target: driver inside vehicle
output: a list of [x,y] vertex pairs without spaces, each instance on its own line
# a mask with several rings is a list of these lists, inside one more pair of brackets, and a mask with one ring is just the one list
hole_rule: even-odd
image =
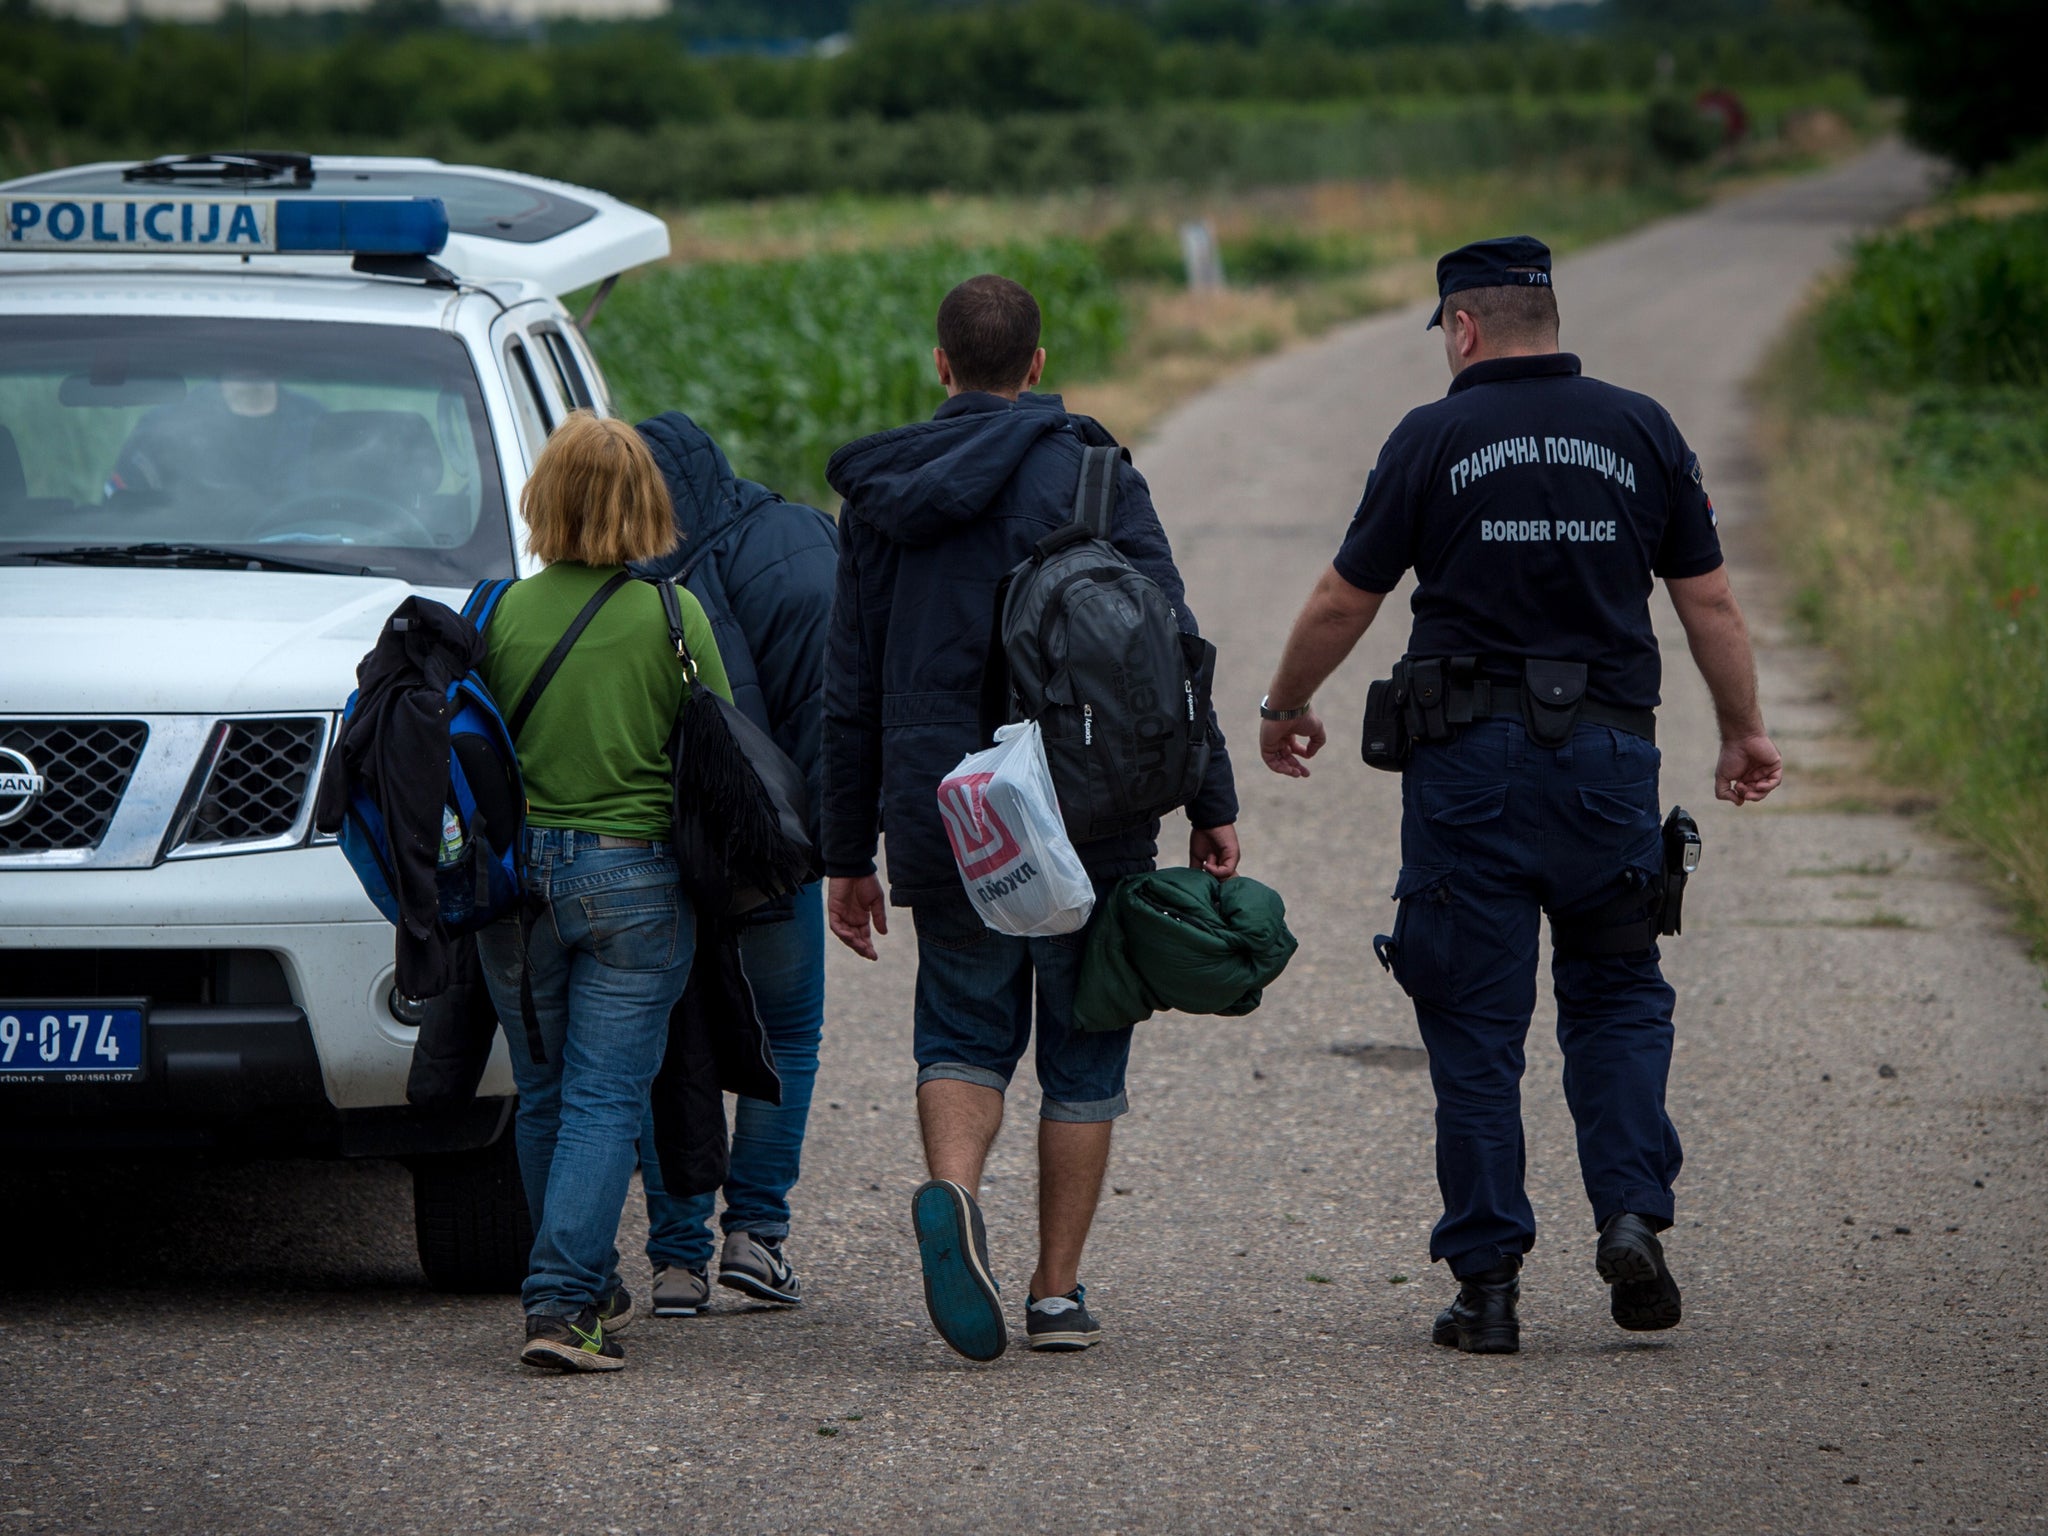
[[188,504],[222,495],[236,502],[299,492],[309,488],[309,458],[317,423],[328,413],[318,401],[283,386],[274,374],[256,367],[240,366],[224,370],[217,381],[196,382],[182,398],[149,411],[136,425],[121,450],[104,490],[108,503],[127,496],[167,497]]

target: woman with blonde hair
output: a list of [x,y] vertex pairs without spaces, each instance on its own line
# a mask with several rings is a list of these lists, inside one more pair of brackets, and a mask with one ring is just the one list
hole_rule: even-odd
[[[501,921],[479,936],[486,981],[507,1034],[518,1091],[516,1148],[536,1235],[522,1297],[527,1322],[522,1361],[559,1371],[616,1371],[625,1361],[615,1338],[632,1316],[632,1301],[618,1278],[615,1239],[651,1085],[664,1055],[669,1014],[687,983],[695,945],[694,913],[680,890],[671,848],[672,780],[667,751],[685,683],[656,588],[627,576],[626,565],[665,554],[676,539],[668,490],[646,446],[628,424],[577,411],[550,438],[522,495],[528,548],[546,567],[507,590],[488,626],[481,675],[501,703],[521,699],[564,634],[602,589],[615,582],[526,718],[516,743],[527,796],[528,923]],[[679,590],[689,647],[704,685],[731,696],[710,626],[696,598]],[[530,1049],[522,1004],[523,971],[545,1059]]]

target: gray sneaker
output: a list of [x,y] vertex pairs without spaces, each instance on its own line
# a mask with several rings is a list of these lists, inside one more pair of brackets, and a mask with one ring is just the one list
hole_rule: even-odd
[[694,1270],[683,1267],[656,1266],[649,1310],[657,1317],[686,1317],[698,1315],[707,1309],[709,1298],[709,1284],[705,1270]]
[[784,1305],[800,1305],[802,1300],[800,1279],[782,1254],[781,1239],[769,1239],[744,1231],[734,1231],[727,1235],[720,1260],[719,1283],[761,1301]]

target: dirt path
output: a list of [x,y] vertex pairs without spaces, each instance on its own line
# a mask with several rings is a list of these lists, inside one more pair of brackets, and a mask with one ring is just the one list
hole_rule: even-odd
[[[1428,1089],[1405,1000],[1368,955],[1398,863],[1396,787],[1340,749],[1305,789],[1245,765],[1247,869],[1286,892],[1303,951],[1251,1021],[1160,1021],[1144,1028],[1088,1280],[1111,1339],[1091,1355],[964,1367],[924,1323],[905,1213],[918,1168],[910,1109],[908,935],[892,937],[877,969],[834,955],[828,1046],[792,1247],[812,1292],[807,1308],[636,1326],[625,1377],[535,1382],[513,1363],[518,1319],[508,1302],[429,1297],[412,1267],[405,1175],[392,1169],[127,1170],[47,1187],[12,1225],[0,1303],[0,1530],[228,1531],[1507,1530],[1781,1532],[2038,1528],[2047,1514],[2041,1377],[2048,1035],[2041,983],[1954,851],[1903,817],[1832,813],[1812,771],[1847,757],[1813,657],[1785,641],[1763,553],[1740,383],[1846,233],[1911,203],[1926,171],[1896,149],[1650,229],[1560,267],[1567,342],[1595,373],[1662,397],[1702,455],[1764,650],[1768,710],[1794,765],[1786,799],[1739,815],[1710,801],[1711,717],[1670,627],[1665,791],[1700,813],[1709,859],[1668,962],[1681,996],[1672,1104],[1688,1153],[1671,1253],[1688,1295],[1685,1326],[1645,1340],[1608,1322],[1545,1018],[1531,1039],[1530,1178],[1544,1237],[1525,1276],[1525,1353],[1507,1360],[1460,1357],[1425,1342],[1449,1281],[1425,1259],[1434,1206]],[[1331,552],[1385,431],[1445,383],[1437,343],[1404,311],[1274,360],[1181,409],[1140,452],[1225,665],[1219,693],[1239,740],[1295,603]],[[996,1157],[988,1201],[998,1274],[1021,1310],[1033,1192],[1027,1091]],[[1369,676],[1402,639],[1390,622],[1323,698],[1332,722],[1354,720]]]

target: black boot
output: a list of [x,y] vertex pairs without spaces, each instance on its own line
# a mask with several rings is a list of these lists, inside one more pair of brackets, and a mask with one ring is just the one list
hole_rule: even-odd
[[1434,1343],[1469,1353],[1516,1353],[1519,1348],[1519,1325],[1517,1316],[1520,1258],[1515,1256],[1485,1273],[1461,1278],[1458,1297],[1436,1317],[1431,1337]]
[[1649,1222],[1636,1214],[1622,1213],[1612,1217],[1602,1230],[1596,1253],[1596,1267],[1601,1279],[1611,1287],[1611,1313],[1618,1326],[1628,1331],[1657,1331],[1674,1327],[1681,1321],[1681,1294],[1664,1261],[1661,1245]]

